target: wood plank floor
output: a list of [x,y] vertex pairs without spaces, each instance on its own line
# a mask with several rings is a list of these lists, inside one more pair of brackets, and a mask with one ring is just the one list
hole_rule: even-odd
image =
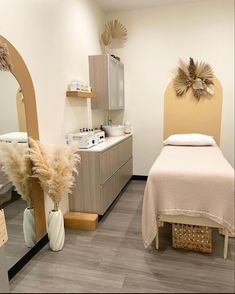
[[141,235],[141,218],[142,202],[145,182],[139,181],[132,181],[111,211],[100,223],[96,232],[89,232],[74,230],[66,230],[66,240],[64,249],[60,252],[51,252],[47,245],[11,282],[11,292],[32,293],[36,292],[73,293],[192,293],[234,293],[234,239],[230,239],[228,260],[224,260],[222,256],[223,248],[223,238],[215,231],[214,238],[214,247],[213,254],[203,254],[187,251],[171,249],[170,226],[166,226],[161,230],[160,251],[156,251],[153,246],[146,250],[143,246]]

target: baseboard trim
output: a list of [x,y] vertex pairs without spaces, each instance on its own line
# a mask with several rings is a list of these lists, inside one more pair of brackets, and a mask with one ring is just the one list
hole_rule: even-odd
[[8,274],[9,281],[28,263],[45,245],[49,242],[47,233],[45,236],[36,243],[34,247],[29,250],[14,266],[9,269]]
[[132,180],[138,180],[143,181],[147,181],[148,176],[140,175],[133,175],[132,178]]

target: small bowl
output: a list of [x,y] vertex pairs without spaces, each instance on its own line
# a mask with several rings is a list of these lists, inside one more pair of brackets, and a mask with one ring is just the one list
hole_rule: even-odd
[[106,126],[102,126],[102,128],[105,132],[107,136],[120,136],[124,135],[125,127],[125,125],[104,125]]

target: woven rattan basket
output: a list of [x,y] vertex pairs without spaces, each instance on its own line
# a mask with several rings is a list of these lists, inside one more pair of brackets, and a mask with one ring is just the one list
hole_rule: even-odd
[[211,253],[212,251],[212,232],[211,228],[206,227],[202,226],[189,225],[181,224],[172,224],[172,246],[175,248],[180,248],[190,250],[207,253]]

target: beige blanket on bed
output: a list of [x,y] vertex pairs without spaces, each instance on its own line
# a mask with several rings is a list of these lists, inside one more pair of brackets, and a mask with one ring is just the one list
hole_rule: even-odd
[[160,155],[151,168],[145,190],[142,214],[142,233],[145,247],[148,247],[154,239],[157,233],[157,215],[161,214],[174,215],[185,215],[197,217],[205,217],[214,221],[228,229],[234,235],[234,170],[226,160],[220,150],[217,146],[202,147],[176,146],[165,146]]

